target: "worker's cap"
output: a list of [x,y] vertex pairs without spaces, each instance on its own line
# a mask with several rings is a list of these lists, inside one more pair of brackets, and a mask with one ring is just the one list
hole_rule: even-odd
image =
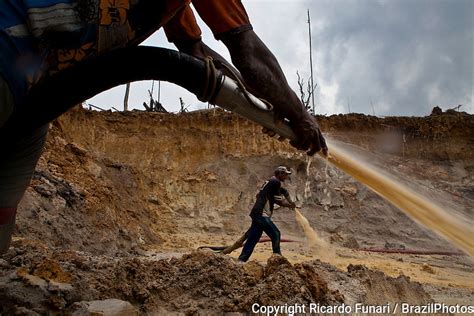
[[280,174],[284,173],[286,174],[290,174],[292,173],[289,168],[288,168],[284,166],[280,166],[276,168],[274,172],[276,174]]

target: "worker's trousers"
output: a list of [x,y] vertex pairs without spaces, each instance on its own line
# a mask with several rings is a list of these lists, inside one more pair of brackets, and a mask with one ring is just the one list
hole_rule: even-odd
[[42,152],[48,129],[48,124],[33,132],[23,136],[11,135],[4,135],[2,128],[3,123],[7,121],[12,112],[13,106],[13,100],[7,86],[0,76],[0,255],[8,250],[15,224],[16,212],[19,203],[30,182],[38,160]]
[[250,257],[263,232],[265,232],[270,238],[272,242],[272,248],[274,253],[280,254],[280,232],[276,226],[269,217],[260,215],[253,215],[252,218],[252,223],[249,232],[248,237],[244,245],[241,255],[239,256],[239,260],[246,262]]

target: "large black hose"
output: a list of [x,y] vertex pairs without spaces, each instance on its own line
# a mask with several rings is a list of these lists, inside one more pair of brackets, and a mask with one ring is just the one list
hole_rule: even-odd
[[24,103],[18,106],[8,121],[0,130],[0,137],[25,134],[38,128],[58,117],[72,107],[106,90],[125,83],[142,80],[156,80],[167,81],[179,85],[204,100],[210,99],[213,95],[205,95],[209,90],[209,71],[205,62],[191,56],[172,50],[154,47],[139,46],[119,49],[103,55],[85,60],[63,71],[42,80],[31,89]]

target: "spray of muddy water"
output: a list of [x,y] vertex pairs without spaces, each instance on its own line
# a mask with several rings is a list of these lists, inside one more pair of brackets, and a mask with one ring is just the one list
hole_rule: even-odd
[[306,171],[306,179],[304,191],[304,200],[306,200],[310,198],[311,196],[311,188],[310,184],[311,184],[309,177],[310,172],[310,168],[312,160],[312,157],[308,156],[307,158]]
[[[336,254],[330,243],[316,233],[305,216],[296,207],[295,212],[295,217],[297,222],[301,227],[307,239],[309,245],[314,255],[316,255],[320,259],[324,261],[330,261],[335,258]],[[306,163],[306,179],[304,193],[304,201],[311,197],[310,174],[310,169],[311,163],[313,158],[308,155]],[[326,180],[327,178],[327,165],[326,167]]]
[[303,230],[306,237],[309,245],[314,255],[315,255],[320,259],[324,261],[330,262],[334,258],[336,254],[334,250],[331,246],[330,243],[323,238],[318,235],[310,225],[308,220],[304,216],[298,209],[295,209],[295,214],[296,220]]
[[349,154],[332,142],[328,142],[328,146],[330,150],[328,161],[340,169],[344,171],[365,185],[400,209],[417,222],[437,233],[470,255],[474,257],[474,226],[471,221],[456,216],[456,212],[447,210],[442,208],[421,195],[414,192],[406,186],[382,174],[361,161],[355,159]]

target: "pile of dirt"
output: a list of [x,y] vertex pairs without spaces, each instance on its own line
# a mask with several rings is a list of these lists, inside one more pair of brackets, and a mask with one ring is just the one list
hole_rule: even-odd
[[1,260],[0,289],[0,303],[2,314],[59,312],[72,313],[83,302],[113,298],[128,301],[145,313],[157,312],[161,313],[180,312],[187,313],[248,312],[255,303],[262,305],[285,305],[318,303],[324,305],[359,302],[369,304],[383,304],[401,301],[416,304],[424,304],[431,301],[430,297],[418,283],[410,282],[406,277],[390,278],[380,272],[372,271],[362,266],[349,266],[346,273],[316,260],[294,265],[282,256],[271,256],[265,265],[252,261],[241,265],[232,258],[203,251],[197,251],[169,259],[153,260],[147,257],[114,258],[61,250],[53,250],[26,242],[16,242],[12,250]]

